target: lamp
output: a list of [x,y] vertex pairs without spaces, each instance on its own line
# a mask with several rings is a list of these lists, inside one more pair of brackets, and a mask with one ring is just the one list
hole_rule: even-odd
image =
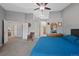
[[58,22],[58,27],[62,27],[62,22]]

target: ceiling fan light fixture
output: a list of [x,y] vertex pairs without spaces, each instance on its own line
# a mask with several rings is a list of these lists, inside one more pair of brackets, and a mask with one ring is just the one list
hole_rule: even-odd
[[44,6],[40,6],[40,10],[44,10],[45,9]]

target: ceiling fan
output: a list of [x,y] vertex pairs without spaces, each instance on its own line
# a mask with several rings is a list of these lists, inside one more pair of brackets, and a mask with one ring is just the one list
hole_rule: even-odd
[[35,3],[40,7],[33,10],[42,10],[40,11],[47,10],[51,10],[51,8],[45,6],[49,3]]

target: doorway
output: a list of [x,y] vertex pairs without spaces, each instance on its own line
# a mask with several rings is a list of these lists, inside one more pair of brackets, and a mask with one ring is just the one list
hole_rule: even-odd
[[8,38],[12,38],[17,37],[17,23],[16,22],[8,21]]
[[47,29],[46,25],[47,25],[46,21],[41,21],[40,24],[40,36],[46,36],[47,32],[47,30],[46,27]]
[[4,20],[3,23],[3,30],[4,28],[3,33],[3,39],[2,40],[3,44],[7,43],[9,41],[7,40],[18,38],[23,39],[27,39],[28,31],[28,23],[24,22],[21,22],[9,21]]

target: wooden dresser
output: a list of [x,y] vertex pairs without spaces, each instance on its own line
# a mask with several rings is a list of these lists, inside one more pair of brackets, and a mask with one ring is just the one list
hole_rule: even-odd
[[64,36],[64,34],[56,33],[50,33],[52,34],[47,34],[47,36],[51,36],[58,37]]

